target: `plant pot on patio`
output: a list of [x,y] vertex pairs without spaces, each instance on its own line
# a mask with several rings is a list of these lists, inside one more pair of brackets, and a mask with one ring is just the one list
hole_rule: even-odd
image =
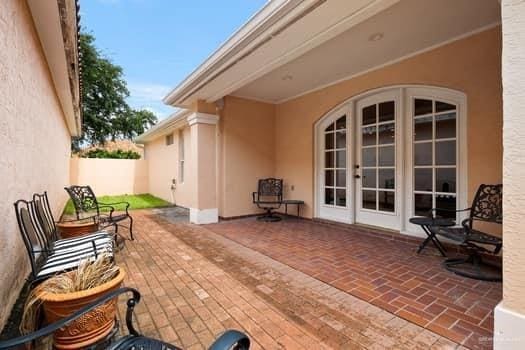
[[[115,325],[116,308],[117,298],[84,315],[67,326],[54,333],[54,347],[57,349],[80,349],[96,343],[104,338],[111,332]],[[51,323],[68,316],[104,295],[120,287],[126,275],[125,271],[120,267],[116,276],[109,281],[93,288],[81,291],[63,294],[57,293],[44,292],[38,296],[43,304],[43,308],[46,322]],[[75,271],[67,273],[69,274],[76,273]]]
[[61,238],[72,238],[80,236],[98,231],[100,225],[96,221],[92,219],[88,220],[87,219],[83,221],[65,222],[58,222],[56,225]]

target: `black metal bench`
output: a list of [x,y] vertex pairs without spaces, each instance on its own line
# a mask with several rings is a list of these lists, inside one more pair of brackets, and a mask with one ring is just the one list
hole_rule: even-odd
[[[36,340],[50,335],[61,328],[72,323],[80,317],[124,293],[132,293],[132,297],[127,301],[126,324],[129,334],[124,336],[119,339],[105,339],[102,344],[97,344],[91,348],[101,348],[113,350],[130,350],[134,349],[149,350],[181,350],[180,348],[157,339],[146,337],[142,335],[134,328],[133,321],[133,312],[134,308],[140,301],[140,294],[136,289],[130,288],[121,288],[105,295],[69,316],[27,335],[4,341],[0,341],[0,349],[16,349],[21,348],[25,344],[31,344]],[[219,337],[215,341],[209,348],[211,350],[227,350],[231,349],[246,350],[250,348],[250,340],[244,333],[234,330],[228,330]],[[118,331],[118,322],[117,322],[112,336]]]
[[263,215],[257,217],[256,219],[271,222],[280,221],[282,217],[275,215],[274,211],[280,208],[283,201],[283,179],[271,178],[267,178],[258,180],[258,191],[252,193],[252,197],[253,203],[257,205],[257,207],[266,211]]
[[[502,247],[502,238],[473,227],[475,223],[492,223],[501,225],[503,220],[502,211],[502,184],[492,185],[481,184],[478,188],[471,207],[454,211],[446,209],[432,209],[432,217],[435,217],[435,213],[442,211],[456,212],[469,211],[469,217],[463,220],[460,227],[453,227],[431,226],[430,229],[436,234],[460,243],[467,253],[467,257],[454,258],[445,260],[443,263],[446,269],[460,275],[471,278],[492,281],[501,281],[501,266],[484,260],[483,261],[481,253],[486,253],[495,255],[499,253]],[[492,249],[486,248],[492,245]]]

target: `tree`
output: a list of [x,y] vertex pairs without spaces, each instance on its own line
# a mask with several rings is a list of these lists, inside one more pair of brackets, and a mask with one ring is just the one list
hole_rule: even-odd
[[107,139],[132,138],[140,134],[157,121],[154,114],[146,110],[134,110],[127,104],[126,99],[129,95],[126,82],[123,77],[123,71],[121,67],[111,62],[108,58],[104,57],[94,44],[95,39],[92,34],[80,33],[80,52],[82,59],[82,79],[83,83],[82,96],[83,128],[81,137],[73,141],[72,148],[77,150],[84,144],[103,144]]

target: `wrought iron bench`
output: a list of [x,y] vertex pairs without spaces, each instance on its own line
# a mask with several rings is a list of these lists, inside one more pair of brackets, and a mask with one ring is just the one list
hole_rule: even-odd
[[[434,233],[460,243],[467,253],[467,257],[447,259],[443,263],[446,269],[460,275],[471,278],[492,281],[501,281],[501,266],[483,260],[481,253],[487,253],[495,255],[499,253],[502,247],[502,239],[492,234],[480,230],[474,227],[474,223],[493,223],[501,225],[503,220],[502,211],[502,184],[492,185],[481,184],[478,188],[471,207],[464,209],[457,210],[441,209],[432,209],[432,217],[435,217],[436,212],[446,211],[453,212],[458,212],[469,211],[469,217],[463,220],[460,227],[454,227],[432,226],[430,228]],[[490,245],[492,249],[487,248]]]
[[94,259],[101,254],[108,254],[113,257],[113,235],[103,231],[91,233],[75,238],[59,239],[47,196],[45,192],[42,194],[35,194],[32,201],[20,200],[14,203],[17,220],[20,232],[29,257],[32,270],[30,278],[32,282],[40,281],[58,273],[76,268],[82,259]]
[[271,178],[267,178],[258,180],[258,191],[252,193],[252,197],[253,203],[257,205],[257,207],[266,211],[263,215],[258,216],[256,219],[271,222],[280,221],[282,218],[274,214],[274,210],[278,210],[283,202],[283,179]]
[[[129,334],[119,339],[113,339],[114,335],[118,329],[118,321],[111,338],[106,340],[102,344],[98,344],[92,348],[101,348],[113,350],[130,350],[134,349],[139,350],[181,350],[174,345],[166,343],[160,340],[149,338],[142,335],[133,327],[133,310],[140,300],[140,294],[136,289],[130,288],[121,288],[105,295],[89,305],[84,307],[73,314],[54,323],[48,325],[32,333],[16,338],[4,341],[0,341],[0,349],[9,349],[20,348],[25,344],[30,344],[36,340],[50,335],[61,328],[70,324],[84,315],[102,305],[124,293],[132,293],[132,297],[127,301],[126,324]],[[229,330],[222,334],[209,348],[211,350],[227,350],[232,349],[245,350],[249,349],[250,341],[248,337],[241,332],[234,330]]]
[[[118,233],[118,227],[121,226],[127,228],[130,234],[130,239],[134,241],[133,234],[133,219],[128,210],[131,205],[127,202],[103,203],[98,201],[96,196],[90,186],[84,186],[72,185],[72,186],[64,188],[69,195],[73,203],[75,209],[77,220],[86,215],[90,216],[94,210],[94,212],[102,228],[113,226],[115,230],[115,233]],[[119,205],[124,203],[125,207],[125,213],[119,214],[114,214],[115,210],[115,205]],[[102,214],[100,209],[107,208],[109,209],[109,215]],[[127,219],[129,220],[129,226],[122,225],[119,223]]]

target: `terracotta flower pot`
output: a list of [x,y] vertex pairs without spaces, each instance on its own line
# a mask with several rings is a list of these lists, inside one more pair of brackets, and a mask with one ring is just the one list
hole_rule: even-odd
[[[54,333],[54,345],[56,349],[81,349],[99,341],[108,335],[114,327],[117,307],[117,298],[100,306],[88,313],[75,320],[67,326]],[[122,268],[119,268],[119,272],[114,279],[99,286],[84,291],[62,294],[57,294],[46,292],[42,293],[40,297],[43,302],[43,306],[46,322],[51,323],[68,316],[111,291],[118,289],[121,285],[126,274]]]
[[56,224],[57,227],[60,234],[61,238],[71,238],[80,236],[98,231],[99,227],[98,223],[97,223],[92,220],[81,223],[77,222],[60,222]]

